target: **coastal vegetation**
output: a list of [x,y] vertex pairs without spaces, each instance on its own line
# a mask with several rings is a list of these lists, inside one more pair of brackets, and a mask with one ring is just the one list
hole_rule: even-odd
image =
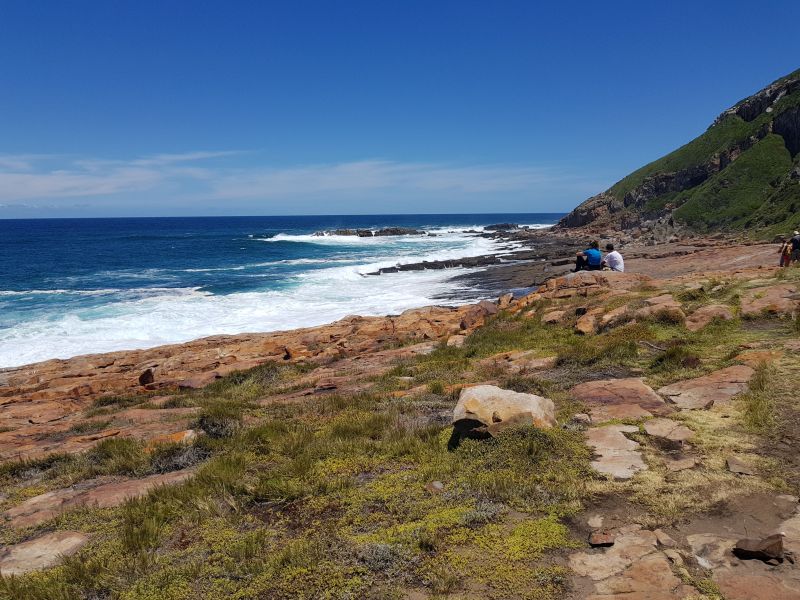
[[800,90],[800,70],[796,70],[722,113],[706,131],[685,145],[629,174],[602,194],[589,199],[562,220],[563,226],[572,227],[593,224],[622,229],[671,220],[696,232],[720,231],[741,232],[760,238],[768,238],[797,229],[800,210]]
[[[794,321],[766,313],[745,313],[741,299],[753,290],[746,278],[705,279],[701,286],[642,283],[612,297],[603,295],[532,299],[525,307],[502,311],[457,346],[440,343],[427,353],[395,360],[384,369],[358,377],[330,392],[302,395],[318,366],[308,362],[270,363],[229,375],[199,390],[175,391],[166,403],[153,404],[153,393],[103,398],[87,409],[85,431],[94,432],[113,423],[115,413],[131,408],[156,411],[177,407],[194,410],[194,427],[204,433],[187,442],[151,443],[130,438],[105,438],[87,453],[58,454],[0,465],[4,509],[41,494],[108,477],[142,478],[189,469],[193,476],[177,484],[157,487],[116,507],[79,506],[30,527],[2,529],[0,542],[11,545],[50,531],[79,531],[89,536],[88,544],[51,570],[0,578],[1,598],[404,598],[565,598],[575,584],[568,557],[586,547],[584,515],[596,506],[625,507],[627,518],[650,528],[681,528],[755,493],[798,493],[798,473],[769,448],[797,418],[792,387],[782,383],[798,367],[795,359],[757,363],[748,390],[720,409],[677,412],[673,419],[692,430],[691,447],[703,466],[674,472],[664,466],[676,449],[646,431],[647,419],[620,416],[605,423],[635,426],[629,438],[637,443],[648,469],[623,482],[597,472],[584,437],[586,426],[574,417],[592,409],[573,392],[578,384],[638,377],[655,389],[741,365],[743,348],[776,353],[797,336]],[[515,391],[544,395],[556,402],[557,428],[511,427],[490,440],[464,439],[455,451],[447,451],[452,409],[463,386],[488,381]],[[674,311],[640,312],[666,293],[687,314],[714,304],[729,307],[735,315],[691,332]],[[674,569],[699,598],[722,598],[708,570],[696,564]],[[580,318],[598,308],[620,316],[586,335],[575,332]],[[760,476],[743,479],[724,466],[732,452],[759,465]],[[510,370],[503,355],[523,351],[526,360],[553,359],[546,368]],[[769,285],[800,281],[792,270]],[[556,323],[545,318],[556,309],[565,313]]]

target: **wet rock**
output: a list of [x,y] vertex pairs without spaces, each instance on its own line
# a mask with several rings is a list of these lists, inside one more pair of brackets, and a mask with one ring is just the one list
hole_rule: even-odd
[[638,450],[640,444],[625,437],[624,433],[633,433],[638,431],[638,427],[621,425],[608,425],[601,427],[588,429],[584,434],[588,445],[592,448],[597,458],[590,463],[597,472],[611,476],[615,479],[622,480],[630,479],[638,471],[648,469]]
[[55,566],[61,561],[62,557],[73,555],[88,542],[88,536],[80,532],[74,531],[56,531],[39,536],[31,540],[0,549],[0,575],[7,577],[13,575],[18,575]]
[[411,228],[399,227],[386,227],[378,230],[374,232],[374,236],[390,236],[413,235],[423,235],[426,233],[424,231]]
[[726,305],[716,304],[712,304],[699,308],[687,318],[685,324],[687,329],[694,332],[703,329],[715,319],[726,321],[733,319],[734,315],[730,307]]
[[756,475],[755,470],[749,466],[737,457],[728,457],[726,460],[726,464],[729,471],[733,473],[747,475]]
[[755,372],[751,367],[744,365],[735,365],[698,378],[683,381],[660,388],[658,392],[668,398],[681,409],[706,409],[715,404],[724,404],[728,402],[736,395],[747,389],[747,384]]

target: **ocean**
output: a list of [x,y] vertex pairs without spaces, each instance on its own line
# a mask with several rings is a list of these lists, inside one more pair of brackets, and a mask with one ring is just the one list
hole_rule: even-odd
[[[0,220],[0,367],[10,367],[53,358],[66,358],[81,354],[150,347],[212,335],[281,330],[324,324],[352,314],[383,315],[430,304],[452,304],[479,298],[479,292],[460,288],[458,301],[452,300],[453,283],[448,280],[467,269],[410,271],[367,277],[366,272],[403,263],[481,255],[514,248],[512,244],[487,239],[475,234],[488,224],[510,222],[538,227],[555,223],[561,214],[488,214],[478,215],[331,216]],[[413,227],[435,235],[379,237],[317,236],[313,233],[343,228],[378,229],[385,227]]]

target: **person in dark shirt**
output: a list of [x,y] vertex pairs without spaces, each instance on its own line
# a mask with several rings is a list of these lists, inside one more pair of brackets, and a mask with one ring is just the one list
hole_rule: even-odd
[[791,248],[791,261],[792,263],[800,261],[800,232],[794,230],[793,236],[790,240]]
[[602,270],[602,255],[599,249],[599,242],[595,240],[590,243],[589,248],[583,251],[578,252],[576,256],[576,266],[574,272],[585,270]]

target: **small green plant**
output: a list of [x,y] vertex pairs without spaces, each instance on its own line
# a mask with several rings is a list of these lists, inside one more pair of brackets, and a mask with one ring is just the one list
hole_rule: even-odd
[[437,380],[429,382],[427,386],[428,390],[431,394],[443,395],[445,391],[445,385],[440,381]]
[[685,344],[673,344],[654,358],[650,364],[650,369],[656,372],[668,372],[683,368],[691,369],[696,368],[700,365],[700,357],[689,349]]
[[152,472],[159,473],[165,473],[184,469],[199,463],[207,459],[211,454],[211,450],[200,442],[192,445],[177,443],[169,443],[156,446],[150,453],[150,466]]
[[203,411],[198,420],[199,427],[208,435],[213,438],[229,438],[236,434],[241,428],[244,409],[241,404],[230,402],[220,402],[209,403]]
[[72,426],[67,432],[68,435],[87,435],[99,432],[108,427],[112,421],[109,420],[100,420],[96,421],[85,421]]
[[121,409],[130,407],[147,402],[147,396],[132,395],[124,396],[114,395],[112,396],[104,396],[96,399],[92,404],[92,408],[115,407],[113,408]]
[[128,438],[109,438],[102,441],[87,453],[91,473],[96,474],[143,475],[149,470],[149,460],[141,442]]

